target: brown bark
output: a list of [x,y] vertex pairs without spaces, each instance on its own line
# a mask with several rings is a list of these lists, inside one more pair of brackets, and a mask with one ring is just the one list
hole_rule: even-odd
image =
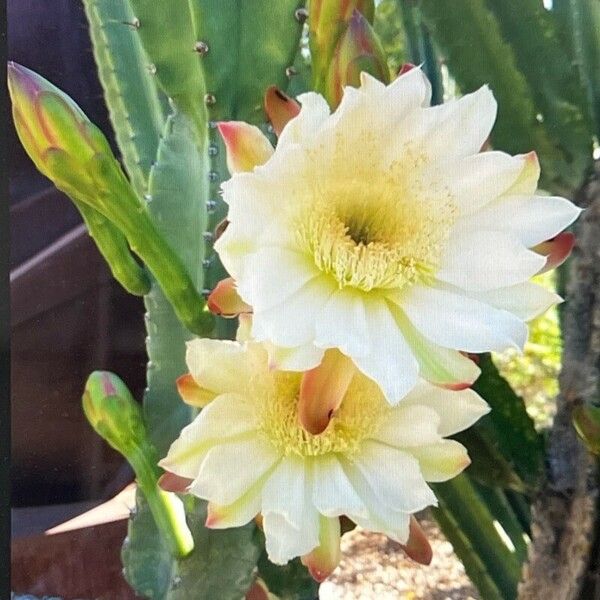
[[592,174],[576,196],[576,203],[585,209],[576,228],[577,240],[570,263],[567,297],[563,315],[564,349],[556,416],[548,440],[546,478],[533,506],[532,543],[519,587],[519,600],[537,600],[548,598],[555,600],[591,600],[600,598],[600,586],[598,582],[598,502],[598,463],[585,449],[576,434],[572,425],[572,413],[575,407],[587,402],[598,401],[600,387],[600,163],[596,163]]

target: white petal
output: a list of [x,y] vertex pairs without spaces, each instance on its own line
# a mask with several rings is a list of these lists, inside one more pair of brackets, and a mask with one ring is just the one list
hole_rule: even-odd
[[369,511],[368,518],[362,514],[347,514],[355,523],[367,530],[383,533],[389,537],[401,543],[405,543],[409,535],[409,529],[410,513],[395,510],[382,503],[366,480],[354,464],[347,460],[341,459],[342,466],[353,487]]
[[562,298],[557,294],[546,289],[542,286],[528,281],[509,287],[481,292],[469,292],[470,296],[480,301],[515,314],[518,318],[528,321],[544,313],[551,307],[563,301]]
[[508,232],[517,238],[527,248],[552,238],[575,221],[582,211],[570,201],[560,197],[548,196],[504,196],[491,203],[469,217],[464,226],[470,229],[478,229],[499,230]]
[[431,159],[449,155],[459,157],[472,155],[478,153],[488,137],[496,117],[497,104],[489,88],[485,86],[475,92],[441,105],[414,111],[402,126],[394,146],[399,153],[408,142],[416,151],[420,151]]
[[159,464],[163,468],[180,476],[193,479],[197,477],[204,459],[208,451],[216,445],[245,438],[255,430],[257,425],[256,418],[249,404],[243,397],[236,394],[223,394],[208,404],[194,420],[182,430],[179,436],[171,445],[166,457],[161,460]]
[[355,457],[355,465],[369,485],[381,503],[396,511],[412,513],[422,509],[427,506],[436,504],[435,496],[424,480],[420,470],[419,463],[410,454],[385,445],[370,441],[363,444],[362,452]]
[[444,347],[476,353],[491,351],[500,351],[510,347],[522,348],[527,338],[527,328],[523,322],[510,313],[495,308],[455,292],[439,288],[419,286],[415,285],[397,301],[402,303],[402,309],[415,327],[430,340]]
[[263,440],[257,435],[253,435],[250,439],[224,444],[215,445],[210,449],[202,463],[197,477],[191,485],[190,490],[193,494],[220,505],[227,505],[233,503],[249,490],[258,479],[273,467],[280,457],[271,444]]
[[446,481],[454,477],[463,471],[470,463],[466,448],[459,443],[453,440],[441,440],[440,442],[430,445],[411,448],[409,450],[412,455],[417,459],[423,476],[426,481],[433,482],[441,482]]
[[271,475],[263,487],[262,502],[263,525],[267,543],[267,551],[271,560],[278,564],[283,564],[292,558],[309,552],[318,545],[319,523],[318,513],[312,502],[312,481],[307,472],[305,461],[298,457],[288,457],[283,460]]
[[[398,305],[392,304],[390,307],[401,330],[419,364],[420,376],[431,383],[452,389],[463,389],[471,385],[480,374],[480,370],[474,362],[456,350],[444,348],[426,339],[408,320]],[[394,296],[389,299],[394,303]]]
[[434,410],[426,406],[412,405],[407,405],[402,401],[390,411],[373,437],[377,441],[399,449],[427,444],[437,443],[441,438],[438,432],[440,417]]
[[263,311],[255,309],[253,321],[252,334],[255,339],[269,341],[278,346],[289,347],[298,347],[313,341],[315,335],[314,326],[317,315],[324,307],[335,288],[331,280],[325,276],[321,276],[308,281],[305,285],[281,304]]
[[431,163],[424,175],[434,178],[443,183],[449,190],[461,214],[469,214],[495,199],[512,186],[519,177],[525,167],[528,159],[524,156],[512,156],[503,152],[495,151],[488,151],[457,159],[452,154]]
[[278,149],[294,144],[305,144],[311,141],[323,125],[329,116],[330,110],[326,100],[319,94],[312,92],[308,92],[296,97],[302,106],[299,114],[288,122],[281,133],[278,140]]
[[237,282],[238,293],[242,299],[253,307],[255,313],[263,311],[280,304],[286,301],[312,279],[317,277],[321,274],[306,256],[297,252],[279,247],[266,246],[260,249],[247,258],[246,272],[244,278]]
[[203,388],[217,394],[228,392],[234,392],[244,394],[247,388],[247,382],[254,376],[257,371],[266,371],[267,363],[267,354],[256,344],[247,346],[238,342],[223,340],[216,340],[205,338],[196,338],[186,343],[186,364],[195,382]]
[[419,367],[417,362],[403,336],[384,299],[374,299],[365,304],[367,322],[369,330],[368,346],[371,350],[368,355],[351,357],[360,371],[376,382],[381,388],[389,403],[395,404],[402,399],[415,384],[417,380]]
[[384,94],[385,99],[394,107],[399,116],[404,116],[408,110],[418,106],[429,107],[431,100],[431,86],[429,81],[420,67],[416,67],[399,76],[386,87]]
[[323,455],[314,461],[313,470],[313,503],[320,513],[328,517],[344,515],[361,515],[368,518],[368,511],[363,502],[352,486],[335,455]]
[[296,557],[306,555],[319,545],[318,531],[319,517],[316,509],[312,508],[311,514],[307,516],[306,522],[309,528],[305,530],[300,530],[294,527],[279,513],[267,513],[263,515],[263,528],[266,540],[266,548],[269,559],[272,563],[282,565]]
[[483,416],[489,412],[490,408],[487,404],[477,393],[470,389],[459,391],[449,391],[429,384],[421,381],[403,401],[401,406],[415,405],[428,407],[435,411],[439,417],[438,434],[443,438],[468,428]]
[[322,348],[338,348],[343,353],[349,356],[367,355],[369,351],[368,327],[365,312],[364,302],[362,294],[350,289],[335,290],[322,311],[317,317],[315,328],[316,333],[314,344]]
[[526,280],[538,272],[545,264],[546,258],[528,249],[516,238],[504,232],[475,229],[467,231],[462,230],[453,232],[445,247],[440,267],[434,276],[438,279],[467,290],[480,291],[509,286]]

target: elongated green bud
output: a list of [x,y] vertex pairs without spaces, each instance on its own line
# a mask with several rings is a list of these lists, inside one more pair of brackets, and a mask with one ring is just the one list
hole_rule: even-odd
[[338,105],[342,96],[343,87],[348,85],[356,87],[360,85],[361,72],[365,72],[385,83],[389,83],[390,75],[384,51],[376,34],[366,18],[359,12],[355,10],[344,33],[340,38],[335,50],[333,60],[329,66],[326,78],[326,96],[332,108]]
[[373,23],[374,13],[374,0],[309,0],[309,41],[312,61],[313,79],[313,86],[316,92],[324,93],[326,84],[328,68],[333,58],[334,52],[340,38],[345,31],[354,11],[359,11],[369,22]]
[[[148,292],[149,283],[145,275],[138,269],[132,257],[126,254],[125,238],[130,248],[143,260],[158,282],[182,323],[195,334],[205,333],[212,327],[212,318],[204,309],[205,304],[178,257],[157,231],[143,203],[133,191],[103,134],[68,96],[36,73],[14,63],[8,63],[8,79],[16,129],[24,147],[40,171],[71,198],[82,214],[103,255],[117,278],[126,288],[138,293]],[[107,225],[102,219],[92,219],[93,210],[111,223]]]
[[600,455],[600,407],[589,405],[584,405],[576,408],[573,412],[573,424],[578,434],[590,452],[596,455]]
[[86,384],[82,399],[84,413],[95,431],[111,446],[126,458],[134,470],[139,488],[146,498],[157,526],[167,542],[173,554],[180,557],[186,556],[193,550],[194,542],[185,520],[185,514],[182,502],[175,494],[161,490],[157,484],[161,473],[157,465],[158,459],[156,450],[149,439],[144,422],[141,409],[122,380],[112,373],[97,371],[90,375]]

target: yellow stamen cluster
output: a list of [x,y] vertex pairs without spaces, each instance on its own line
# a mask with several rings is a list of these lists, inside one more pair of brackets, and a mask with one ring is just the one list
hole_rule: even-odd
[[449,191],[432,185],[425,190],[418,175],[424,160],[415,158],[407,151],[405,159],[392,164],[387,172],[378,174],[358,172],[348,176],[348,168],[341,170],[341,175],[330,179],[321,184],[316,180],[312,185],[312,200],[300,214],[295,225],[300,246],[311,258],[320,271],[333,277],[340,288],[349,286],[366,292],[377,289],[400,289],[431,277],[439,265],[439,258],[455,217],[456,209]]
[[358,451],[362,442],[374,434],[390,408],[376,385],[365,377],[358,375],[352,381],[343,402],[324,432],[318,435],[309,434],[299,423],[297,406],[301,375],[297,373],[277,372],[271,378],[270,385],[265,387],[260,395],[253,395],[257,403],[262,433],[277,449],[283,456],[296,455],[302,457],[319,456],[330,453],[340,453],[350,457]]

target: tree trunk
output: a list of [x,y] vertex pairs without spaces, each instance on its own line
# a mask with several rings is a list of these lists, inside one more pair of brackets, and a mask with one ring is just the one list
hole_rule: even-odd
[[576,228],[577,242],[571,259],[563,322],[564,349],[556,416],[548,439],[547,450],[546,480],[533,506],[532,541],[519,588],[519,600],[538,600],[546,598],[554,600],[600,600],[600,578],[598,506],[598,462],[586,450],[572,427],[572,411],[580,404],[598,400],[600,385],[600,162],[597,162],[590,177],[576,195],[576,203],[584,209]]

